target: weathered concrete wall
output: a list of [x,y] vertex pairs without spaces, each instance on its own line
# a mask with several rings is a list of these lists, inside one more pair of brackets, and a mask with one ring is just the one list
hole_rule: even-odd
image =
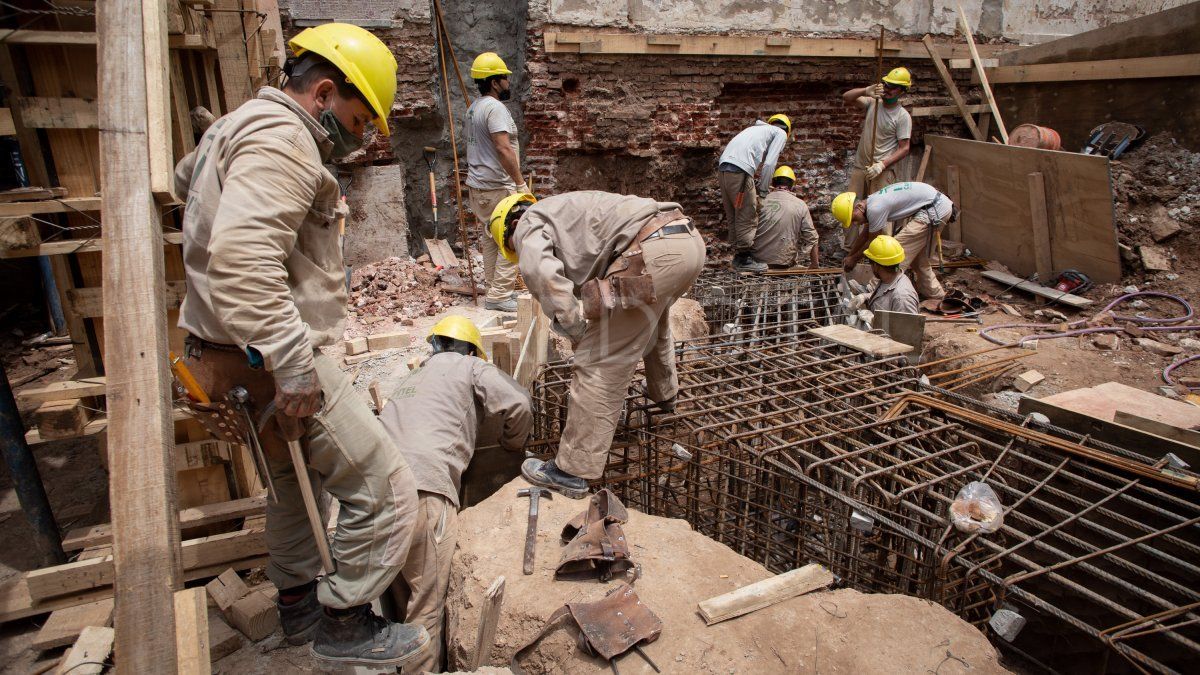
[[408,251],[408,221],[405,205],[405,186],[404,167],[397,165],[361,167],[354,169],[347,197],[350,210],[346,225],[345,259],[347,265],[358,266],[396,256],[405,256]]

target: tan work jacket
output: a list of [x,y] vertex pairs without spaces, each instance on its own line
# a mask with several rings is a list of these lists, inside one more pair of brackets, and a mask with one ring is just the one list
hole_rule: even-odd
[[579,288],[588,281],[602,276],[621,253],[629,247],[640,229],[659,213],[681,208],[676,202],[658,202],[653,199],[595,191],[578,191],[548,197],[531,206],[516,225],[512,240],[519,257],[519,267],[526,285],[548,316],[558,324],[567,335],[581,336],[586,326],[579,298]]
[[254,348],[262,354],[267,370],[285,378],[314,369],[313,349],[342,338],[345,319],[346,292],[337,221],[345,210],[336,178],[323,166],[332,147],[326,133],[312,117],[282,91],[265,86],[254,99],[213,123],[195,149],[176,166],[175,181],[178,194],[186,194],[183,252],[187,287],[178,326],[205,340]]
[[772,191],[760,202],[758,228],[756,232],[752,252],[754,258],[767,264],[792,266],[799,263],[808,266],[809,259],[800,260],[802,255],[807,255],[817,242],[818,236],[806,203],[791,191],[778,189]]
[[918,295],[912,283],[906,275],[902,273],[889,284],[879,284],[868,300],[867,307],[872,311],[889,311],[915,314],[919,313],[919,300]]
[[451,352],[441,352],[432,356],[421,366],[400,380],[391,392],[380,416],[381,422],[413,471],[418,490],[444,495],[458,507],[462,475],[473,457],[479,428],[483,422],[498,418],[501,422],[500,443],[506,450],[521,451],[531,430],[532,420],[530,395],[512,378],[494,366],[479,358]]

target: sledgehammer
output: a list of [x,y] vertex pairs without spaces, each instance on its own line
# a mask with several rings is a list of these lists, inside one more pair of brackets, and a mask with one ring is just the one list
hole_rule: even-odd
[[518,496],[528,496],[530,500],[527,531],[524,553],[523,573],[528,576],[533,574],[539,501],[539,497],[542,495],[551,500],[554,494],[547,488],[532,486],[518,490]]

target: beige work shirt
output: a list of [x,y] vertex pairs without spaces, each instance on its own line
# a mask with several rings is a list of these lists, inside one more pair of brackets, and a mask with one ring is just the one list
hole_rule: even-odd
[[867,304],[868,309],[875,312],[880,310],[915,314],[919,313],[919,298],[914,286],[906,275],[901,273],[890,283],[886,284],[880,283],[870,297]]
[[177,194],[187,194],[183,228],[183,251],[187,290],[180,312],[179,326],[204,340],[258,350],[264,358],[266,369],[278,376],[292,376],[314,369],[313,348],[333,343],[343,335],[346,298],[344,271],[337,221],[345,211],[337,181],[323,165],[333,145],[318,122],[281,90],[265,86],[255,98],[213,123],[194,150],[175,167]]
[[595,191],[578,191],[548,197],[531,206],[517,223],[512,241],[519,258],[519,267],[526,285],[548,315],[568,335],[581,336],[587,326],[579,299],[579,288],[588,281],[602,276],[621,253],[629,247],[640,229],[661,212],[681,208],[677,203],[656,201],[648,198]]
[[912,125],[911,114],[901,105],[889,107],[885,105],[880,108],[878,130],[875,136],[875,145],[873,154],[871,147],[872,128],[875,123],[875,111],[876,99],[869,97],[860,97],[859,101],[866,105],[865,116],[854,161],[854,168],[865,169],[876,162],[881,161],[893,153],[899,147],[899,141],[911,139]]
[[753,258],[768,264],[792,266],[800,263],[807,265],[809,261],[808,254],[819,239],[807,204],[790,190],[774,189],[759,203],[759,220],[752,251]]
[[379,419],[413,471],[418,491],[439,493],[451,500],[457,508],[460,504],[461,477],[473,457],[478,431],[482,423],[496,418],[503,422],[499,442],[507,450],[520,451],[533,427],[530,396],[512,377],[482,359],[451,352],[443,352],[431,356],[424,364],[401,379],[390,393]]

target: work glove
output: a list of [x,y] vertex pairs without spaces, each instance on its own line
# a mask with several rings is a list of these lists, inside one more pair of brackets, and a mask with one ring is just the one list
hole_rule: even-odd
[[880,99],[883,97],[883,85],[880,83],[876,83],[865,87],[864,96]]
[[278,413],[295,418],[303,418],[311,416],[321,410],[323,396],[319,380],[314,368],[305,372],[292,376],[275,378],[276,391],[274,400]]
[[860,293],[853,296],[850,301],[849,307],[852,311],[856,311],[865,307],[870,295],[869,293]]
[[587,328],[587,320],[581,320],[570,327],[565,326],[556,319],[553,319],[550,326],[552,331],[559,335],[569,339],[573,349],[582,338]]
[[515,186],[515,194],[532,194],[529,189],[527,183],[524,181]]
[[872,164],[864,170],[867,181],[873,180],[879,176],[885,169],[884,163],[881,160]]

